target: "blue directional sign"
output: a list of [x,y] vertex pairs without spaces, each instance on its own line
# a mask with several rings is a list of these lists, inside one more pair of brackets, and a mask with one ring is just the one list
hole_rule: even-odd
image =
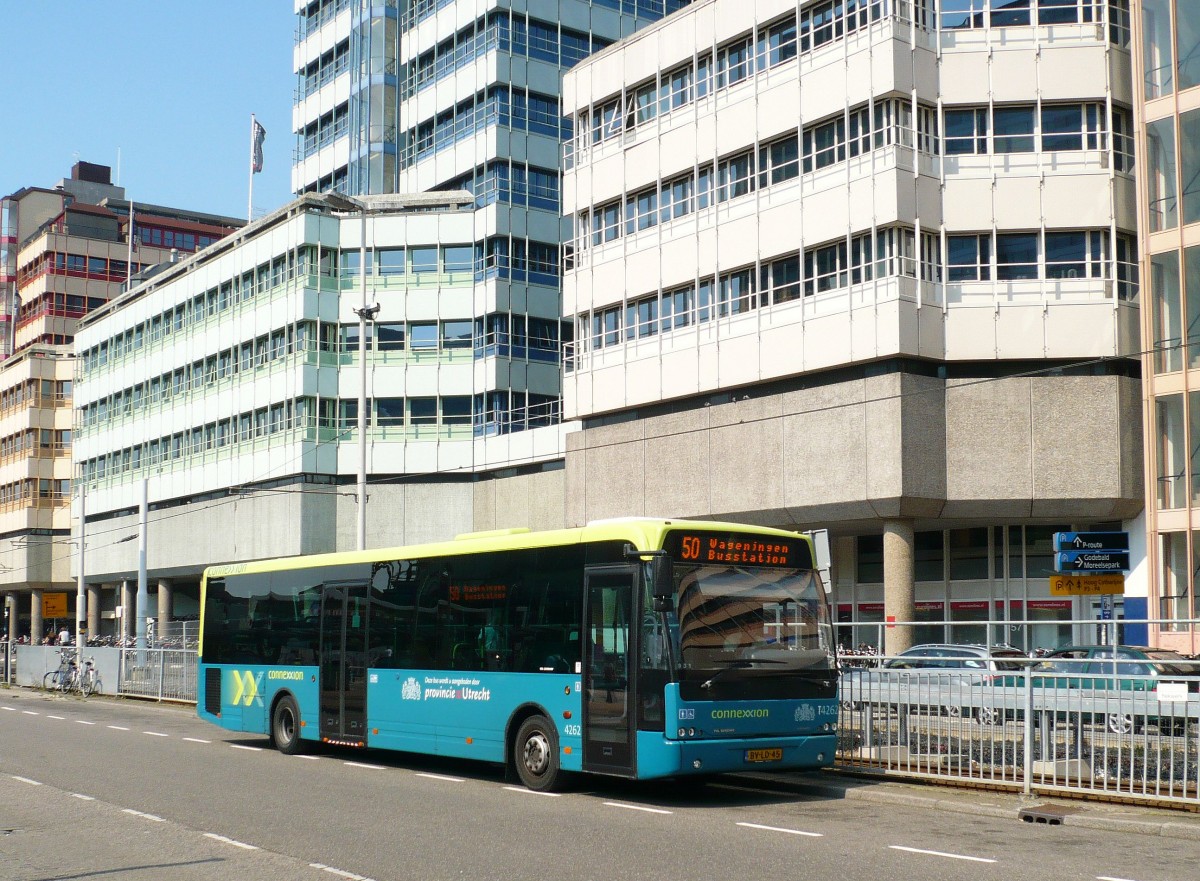
[[1061,551],[1055,555],[1055,571],[1079,574],[1120,572],[1130,570],[1129,551]]
[[1055,532],[1054,537],[1055,551],[1127,551],[1129,547],[1129,541],[1128,532],[1117,532]]

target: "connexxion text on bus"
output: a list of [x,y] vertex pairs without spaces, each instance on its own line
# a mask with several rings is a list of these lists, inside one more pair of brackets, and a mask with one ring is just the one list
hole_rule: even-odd
[[267,734],[279,750],[292,754],[309,741],[464,757],[507,764],[531,789],[553,790],[570,771],[642,778],[705,774],[737,770],[812,768],[832,763],[835,746],[837,673],[828,603],[808,536],[730,523],[631,519],[592,523],[582,528],[537,533],[521,530],[469,534],[445,543],[210,567],[201,586],[199,717],[232,730]]

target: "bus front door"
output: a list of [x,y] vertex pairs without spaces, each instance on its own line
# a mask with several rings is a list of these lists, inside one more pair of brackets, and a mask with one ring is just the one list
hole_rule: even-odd
[[631,567],[606,567],[587,571],[586,577],[586,596],[582,680],[583,702],[583,770],[627,776],[633,776],[635,759],[634,690],[637,683],[633,682],[636,628],[632,627],[637,569]]
[[354,745],[366,745],[367,646],[365,641],[368,630],[368,585],[364,583],[327,583],[323,586],[320,631],[320,701],[319,734],[323,740]]

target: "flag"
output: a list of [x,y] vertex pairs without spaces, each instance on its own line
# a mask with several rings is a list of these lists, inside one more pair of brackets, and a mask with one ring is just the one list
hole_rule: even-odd
[[251,174],[262,172],[263,162],[262,144],[265,139],[265,129],[252,115],[252,141]]

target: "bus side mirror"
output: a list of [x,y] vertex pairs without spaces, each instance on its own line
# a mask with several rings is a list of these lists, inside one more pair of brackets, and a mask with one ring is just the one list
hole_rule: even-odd
[[[661,556],[655,556],[651,562],[652,594],[656,601],[664,599],[669,600],[674,597],[675,590],[672,563],[669,557]],[[657,601],[654,607],[658,608]]]

